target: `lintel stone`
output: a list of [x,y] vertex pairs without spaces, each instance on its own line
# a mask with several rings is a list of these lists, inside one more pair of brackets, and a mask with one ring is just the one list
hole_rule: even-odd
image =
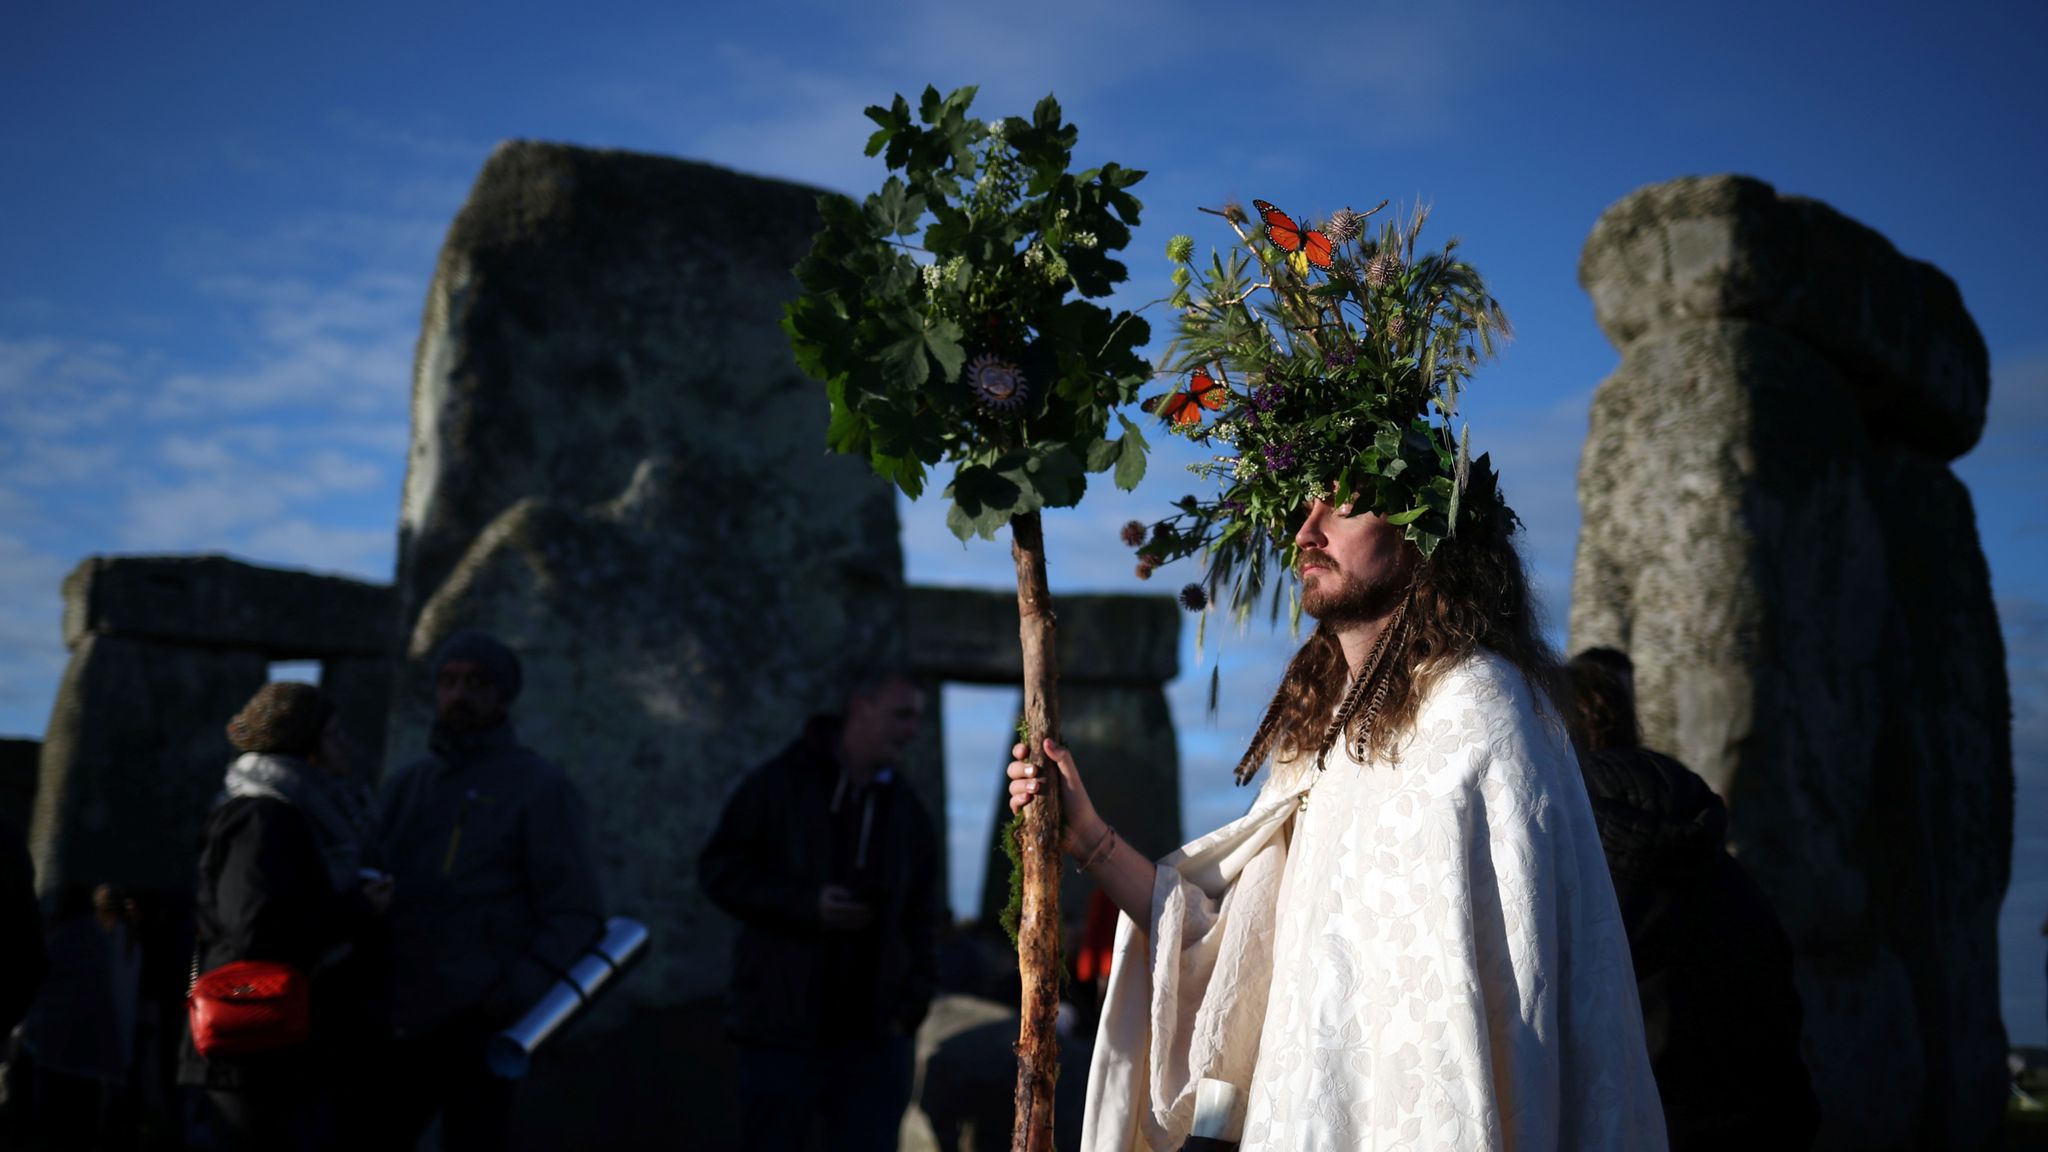
[[[1180,610],[1172,597],[1104,594],[1054,596],[1060,676],[1063,681],[1158,686],[1178,676]],[[1021,680],[1022,658],[1014,593],[956,588],[914,587],[907,589],[906,631],[910,665],[917,674],[943,680],[1012,685]]]
[[391,587],[335,576],[257,566],[218,555],[195,556],[89,557],[64,579],[64,635],[67,646],[77,648],[89,635],[109,636],[211,649],[230,649],[263,654],[274,660],[385,657],[392,643],[395,601]]

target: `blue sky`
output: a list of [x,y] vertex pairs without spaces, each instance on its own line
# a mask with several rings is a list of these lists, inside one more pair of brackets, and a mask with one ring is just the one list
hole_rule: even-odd
[[[417,317],[442,233],[492,144],[519,136],[671,154],[859,193],[876,183],[860,109],[899,91],[980,83],[983,114],[1013,113],[1053,90],[1082,130],[1082,156],[1148,169],[1130,301],[1163,295],[1165,238],[1181,230],[1208,239],[1196,206],[1259,196],[1310,215],[1390,197],[1433,203],[1436,237],[1459,234],[1507,307],[1519,334],[1468,401],[1476,444],[1493,449],[1526,522],[1534,568],[1561,626],[1577,524],[1572,480],[1591,390],[1617,363],[1574,276],[1579,248],[1600,210],[1636,187],[1682,175],[1740,171],[1830,203],[1956,279],[1992,350],[1992,431],[1958,469],[1975,496],[2013,673],[2020,822],[2003,941],[2008,1025],[2016,1039],[2047,1042],[2038,926],[2048,907],[2048,568],[2044,568],[2043,448],[2048,446],[2048,334],[2038,322],[2048,245],[2036,223],[2048,156],[2040,114],[2039,54],[2048,15],[2039,5],[1723,4],[1713,6],[1352,3],[1263,9],[1169,2],[904,3],[873,5],[412,6],[279,6],[257,15],[135,4],[18,6],[0,43],[0,402],[0,732],[40,733],[62,668],[57,581],[91,552],[222,550],[255,560],[390,579]],[[1214,722],[1201,709],[1207,666],[1176,687],[1190,834],[1235,815],[1244,798],[1217,784],[1277,673],[1286,637],[1212,637],[1204,658],[1225,661],[1225,704]],[[1137,497],[1099,495],[1047,525],[1055,590],[1136,590],[1113,526],[1185,490],[1184,456],[1165,452]],[[1010,702],[1000,693],[960,691],[950,707],[956,845],[980,844]],[[936,504],[903,509],[908,572],[921,583],[1009,585],[1006,549],[953,543]]]

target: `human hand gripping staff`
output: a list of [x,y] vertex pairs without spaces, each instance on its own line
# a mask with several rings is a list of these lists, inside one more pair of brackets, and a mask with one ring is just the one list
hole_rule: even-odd
[[[1115,164],[1072,171],[1076,131],[1049,96],[1027,116],[985,121],[968,117],[974,88],[943,96],[927,87],[914,113],[904,97],[866,111],[876,126],[866,154],[883,156],[892,175],[862,203],[830,194],[819,199],[822,230],[795,272],[804,289],[783,319],[799,366],[823,382],[831,408],[828,447],[867,458],[874,471],[915,499],[925,490],[928,468],[951,461],[948,524],[959,538],[991,538],[1007,524],[1017,578],[1024,712],[1034,746],[1058,733],[1053,603],[1048,588],[1040,510],[1077,505],[1092,473],[1108,472],[1127,491],[1143,477],[1147,444],[1134,423],[1114,410],[1132,403],[1150,373],[1137,351],[1150,337],[1144,321],[1089,301],[1108,295],[1128,271],[1109,255],[1128,244],[1141,204],[1127,192],[1144,174]],[[1056,803],[1041,803],[1018,823],[1022,901],[1016,929],[1023,989],[1013,1150],[1050,1152],[1059,972],[1058,852],[1063,830]]]

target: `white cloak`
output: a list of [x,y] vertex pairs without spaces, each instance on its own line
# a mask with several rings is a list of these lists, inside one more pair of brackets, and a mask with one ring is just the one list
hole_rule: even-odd
[[1336,747],[1319,782],[1307,762],[1276,766],[1247,816],[1191,843],[1159,863],[1148,925],[1120,918],[1110,984],[1089,1074],[1082,1152],[1176,1152],[1189,1131],[1199,1079],[1222,1079],[1249,1091],[1241,1152],[1332,1152],[1370,1149],[1663,1150],[1667,1142],[1623,926],[1576,760],[1561,725],[1509,663],[1482,651],[1438,679],[1395,757],[1361,764]]

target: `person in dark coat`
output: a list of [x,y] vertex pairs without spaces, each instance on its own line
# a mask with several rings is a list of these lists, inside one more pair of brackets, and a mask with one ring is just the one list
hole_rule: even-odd
[[1610,649],[1575,657],[1566,668],[1573,687],[1572,733],[1631,949],[1647,1041],[1673,1151],[1737,1148],[1772,1150],[1809,1149],[1819,1124],[1818,1106],[1801,1052],[1802,1007],[1794,984],[1792,948],[1765,894],[1726,848],[1726,805],[1702,778],[1671,757],[1641,747],[1630,683],[1615,671],[1617,653]]
[[802,1151],[822,1121],[835,1151],[893,1150],[912,1086],[913,1039],[933,997],[940,904],[938,838],[926,811],[898,768],[921,723],[922,695],[900,672],[865,673],[849,697],[845,716],[812,716],[798,740],[738,782],[698,863],[705,895],[741,924],[733,959],[729,1029],[740,1050],[738,1092],[746,1146]]
[[396,885],[389,919],[391,1062],[384,1101],[392,1126],[390,1145],[409,1149],[438,1113],[442,1120],[442,1147],[450,1152],[504,1148],[509,1141],[514,1082],[491,1075],[485,1058],[488,1039],[523,1015],[603,932],[603,904],[587,844],[582,796],[561,768],[519,744],[508,711],[522,690],[523,674],[516,654],[494,638],[473,630],[452,635],[435,655],[434,675],[436,717],[428,756],[401,767],[384,785],[373,864],[390,872]]
[[34,868],[21,830],[4,818],[0,818],[0,1048],[4,1048],[6,1037],[21,1020],[33,999],[47,969],[44,929],[35,888]]
[[293,1150],[338,1147],[328,1092],[345,1065],[339,1039],[348,1033],[359,1010],[348,965],[355,944],[389,902],[389,884],[364,882],[360,873],[362,847],[373,817],[367,790],[350,775],[351,750],[328,697],[310,684],[278,682],[265,685],[228,725],[229,740],[243,754],[231,764],[222,793],[205,821],[195,899],[196,971],[202,973],[234,961],[257,960],[288,964],[311,980],[311,1024],[309,1041],[289,1048],[237,1055],[200,1056],[186,1024],[178,1080],[204,1087],[227,1148]]

